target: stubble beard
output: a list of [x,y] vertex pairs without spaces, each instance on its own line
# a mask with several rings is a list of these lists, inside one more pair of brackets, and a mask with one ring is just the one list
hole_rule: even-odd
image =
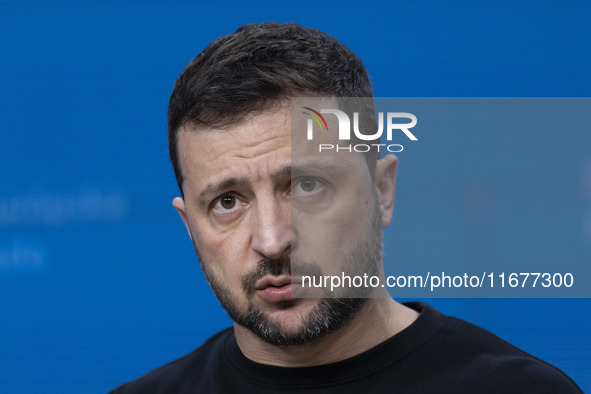
[[[286,329],[278,319],[272,318],[270,314],[261,310],[254,305],[252,299],[256,290],[255,283],[266,275],[291,275],[293,265],[298,275],[323,275],[316,263],[292,260],[290,255],[277,259],[262,258],[255,267],[245,274],[242,280],[242,291],[247,295],[248,305],[246,311],[239,309],[240,302],[228,287],[207,268],[208,266],[194,245],[204,274],[215,295],[232,320],[239,325],[245,327],[261,339],[274,346],[295,346],[309,344],[340,329],[353,319],[367,302],[371,288],[355,289],[354,296],[345,298],[334,298],[327,294],[324,298],[319,298],[317,304],[304,316],[298,329]],[[376,206],[373,213],[370,233],[346,258],[342,265],[343,271],[351,275],[379,275],[383,246],[383,237],[380,224],[381,220],[380,213]],[[295,306],[297,299],[275,303],[277,308],[286,310]]]

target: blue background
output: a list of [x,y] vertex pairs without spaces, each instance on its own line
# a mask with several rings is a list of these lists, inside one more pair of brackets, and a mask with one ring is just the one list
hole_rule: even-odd
[[[281,3],[260,1],[215,3],[132,1],[1,1],[0,6],[0,134],[0,393],[100,393],[191,351],[212,334],[230,323],[202,276],[184,227],[170,204],[178,193],[168,158],[166,139],[167,100],[181,68],[209,42],[245,23],[260,21],[296,22],[323,30],[346,44],[363,59],[375,85],[376,96],[591,96],[591,39],[591,4],[577,1],[499,1],[313,2]],[[433,306],[486,328],[523,349],[563,369],[586,391],[591,391],[591,303],[589,299],[429,299]],[[591,153],[569,174],[580,185],[573,194],[560,192],[560,161],[570,153],[559,147],[548,149],[548,163],[542,163],[539,171],[548,171],[548,187],[580,220],[577,232],[569,228],[577,255],[570,244],[562,245],[564,259],[587,257],[591,246]],[[444,238],[452,242],[464,236],[458,229],[437,228],[429,219],[432,212],[412,208],[414,178],[399,176],[397,208],[393,229],[400,254],[446,259],[429,247]],[[450,163],[468,162],[484,153],[476,149],[449,156]],[[405,227],[420,222],[422,248],[416,248]],[[589,140],[558,128],[555,139]],[[471,233],[475,243],[486,241],[487,231]],[[446,163],[413,163],[423,171]],[[458,189],[467,178],[452,176],[450,180]],[[494,166],[490,166],[511,178],[511,168]],[[504,231],[518,231],[509,224]],[[505,178],[497,177],[500,187]]]

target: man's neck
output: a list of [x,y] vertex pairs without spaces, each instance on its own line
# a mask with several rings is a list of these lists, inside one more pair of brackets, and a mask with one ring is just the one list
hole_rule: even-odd
[[285,367],[302,367],[329,364],[350,358],[372,348],[406,328],[418,317],[418,313],[388,297],[389,298],[370,298],[352,320],[335,332],[327,335],[309,344],[303,345],[279,347],[268,343],[259,338],[247,329],[234,323],[237,342],[243,354],[252,361],[263,364]]

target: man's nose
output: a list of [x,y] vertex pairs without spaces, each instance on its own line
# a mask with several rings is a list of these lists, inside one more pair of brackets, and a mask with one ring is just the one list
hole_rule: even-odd
[[291,210],[288,202],[279,200],[275,198],[271,198],[264,201],[258,201],[257,203],[252,232],[252,248],[258,253],[271,259],[278,259],[288,250],[291,244]]

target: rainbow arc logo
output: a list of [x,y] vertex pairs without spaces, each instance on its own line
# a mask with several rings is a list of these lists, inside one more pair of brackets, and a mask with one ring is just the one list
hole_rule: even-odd
[[[310,111],[313,113],[305,112],[304,110],[303,114],[305,114],[309,116],[315,120],[322,130],[324,129],[322,124],[323,123],[327,131],[328,131],[328,127],[326,122],[323,116],[317,111],[311,108],[307,107],[302,107],[302,108]],[[320,120],[323,120],[321,124]]]

